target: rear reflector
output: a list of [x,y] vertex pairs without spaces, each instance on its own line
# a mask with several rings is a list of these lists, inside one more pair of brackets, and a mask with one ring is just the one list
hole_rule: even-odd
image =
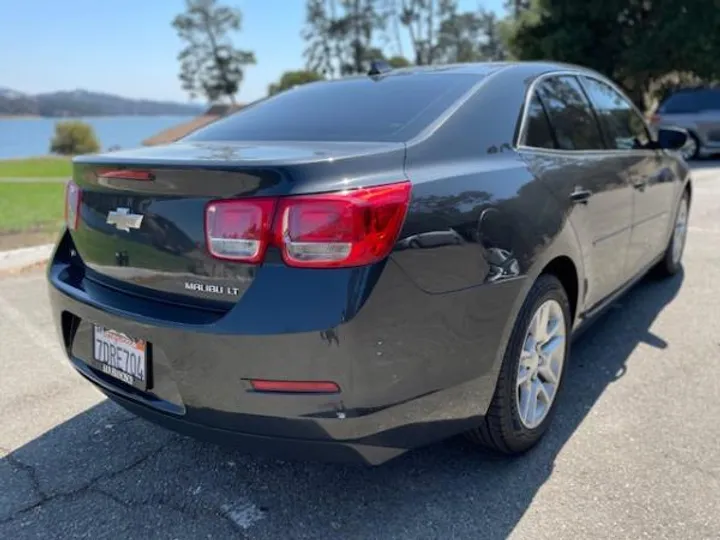
[[76,230],[78,225],[81,199],[81,191],[79,187],[75,182],[71,180],[66,184],[65,197],[65,219],[68,229],[72,230]]
[[285,197],[276,199],[256,198],[214,201],[206,208],[206,230],[208,249],[216,258],[255,263],[261,262],[268,246],[272,244],[279,248],[286,265],[298,267],[322,268],[363,266],[382,260],[390,253],[396,241],[405,218],[410,198],[411,183],[405,182],[334,193]]
[[289,381],[267,380],[249,380],[254,391],[269,392],[302,393],[336,393],[340,392],[340,388],[336,383],[327,381]]

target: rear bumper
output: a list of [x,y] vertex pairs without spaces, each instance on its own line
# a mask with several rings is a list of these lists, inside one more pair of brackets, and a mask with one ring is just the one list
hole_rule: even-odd
[[[353,318],[312,332],[266,333],[245,333],[237,313],[244,308],[242,302],[223,317],[223,324],[191,325],[154,320],[132,313],[133,299],[88,282],[68,261],[61,244],[48,269],[50,299],[61,340],[75,369],[112,399],[133,412],[170,429],[217,442],[239,445],[244,450],[282,457],[381,463],[410,449],[437,441],[474,427],[486,411],[493,393],[508,327],[522,280],[478,287],[444,295],[429,295],[418,289],[394,263],[386,265],[371,292]],[[146,340],[151,344],[151,387],[141,392],[98,371],[85,362],[90,358],[93,323]],[[340,394],[273,394],[252,391],[248,378],[290,380],[331,380],[341,386]],[[219,332],[218,328],[236,327],[235,333]],[[322,311],[322,304],[305,308]]]

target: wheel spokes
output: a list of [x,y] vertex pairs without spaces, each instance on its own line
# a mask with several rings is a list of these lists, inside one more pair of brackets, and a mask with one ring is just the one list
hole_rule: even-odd
[[530,322],[520,356],[516,382],[516,400],[518,415],[522,423],[528,428],[532,429],[540,425],[547,415],[557,392],[565,358],[566,329],[564,313],[559,303],[555,300],[548,300],[539,306]]

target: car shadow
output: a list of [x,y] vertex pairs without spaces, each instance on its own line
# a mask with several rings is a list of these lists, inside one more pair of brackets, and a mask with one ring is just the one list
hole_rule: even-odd
[[[469,530],[484,538],[507,538],[527,511],[538,491],[553,474],[555,459],[608,387],[622,381],[623,376],[634,368],[628,358],[640,342],[662,350],[669,345],[649,329],[658,315],[679,291],[684,278],[682,272],[669,280],[646,278],[621,299],[573,344],[572,359],[555,421],[542,442],[524,456],[512,459],[478,450],[461,437],[408,453],[377,468],[358,466],[284,461],[244,455],[235,450],[198,442],[139,420],[107,401],[89,409],[4,457],[0,462],[9,464],[18,477],[26,477],[30,485],[26,503],[16,502],[12,515],[0,516],[0,535],[18,532],[13,528],[22,514],[23,530],[50,535],[60,520],[75,519],[70,511],[59,511],[52,520],[30,507],[91,493],[100,494],[109,506],[118,505],[118,513],[107,512],[102,530],[122,536],[128,531],[127,517],[119,518],[121,507],[141,508],[160,519],[164,512],[171,512],[175,523],[187,528],[182,520],[219,520],[241,535],[251,527],[262,528],[263,537],[308,538],[342,537],[363,538],[412,538],[465,537]],[[192,537],[208,536],[202,528],[193,532]],[[190,529],[182,528],[177,537],[183,539]]]
[[720,163],[719,155],[714,155],[714,156],[698,159],[688,162],[691,170],[713,169],[718,167]]

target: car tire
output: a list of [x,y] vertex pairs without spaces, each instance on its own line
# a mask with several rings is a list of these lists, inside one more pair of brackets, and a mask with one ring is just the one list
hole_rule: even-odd
[[686,151],[685,149],[681,150],[681,154],[686,161],[690,161],[698,159],[700,151],[700,142],[697,136],[693,132],[688,131],[688,135],[692,144],[688,145],[688,149]]
[[[544,274],[539,277],[530,290],[516,319],[504,357],[492,402],[480,425],[466,434],[468,438],[475,443],[495,451],[510,455],[520,454],[532,448],[541,438],[549,427],[555,412],[558,395],[562,388],[570,350],[571,312],[566,292],[560,281],[553,275]],[[544,411],[544,416],[532,422],[527,421],[529,417],[523,409],[529,401],[522,401],[523,389],[527,388],[527,381],[520,383],[527,375],[528,350],[534,348],[530,342],[541,308],[552,305],[554,315],[563,314],[559,334],[563,339],[560,353],[555,348],[554,353],[561,363],[557,367],[557,381],[551,398]],[[531,386],[540,381],[545,388],[547,378],[537,371],[542,368],[537,366],[535,376],[537,380],[531,378]],[[549,362],[544,370],[553,369]],[[541,402],[539,393],[536,407]]]
[[668,242],[663,258],[657,265],[656,270],[659,277],[669,277],[675,275],[681,268],[687,233],[690,203],[689,194],[685,191],[677,206],[674,216],[673,229]]

